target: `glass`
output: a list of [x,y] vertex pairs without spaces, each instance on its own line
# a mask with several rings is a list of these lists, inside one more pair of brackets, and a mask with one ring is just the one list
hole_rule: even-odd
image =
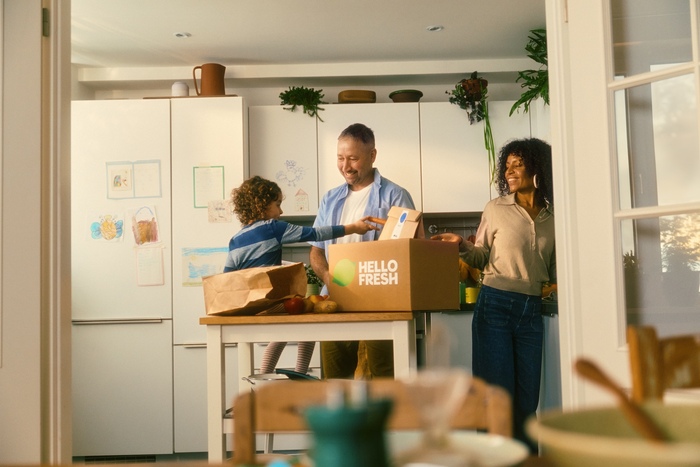
[[396,466],[425,466],[458,467],[473,465],[474,454],[451,442],[450,433],[450,421],[461,405],[467,393],[472,376],[461,368],[438,368],[436,369],[424,369],[406,382],[410,390],[410,395],[419,413],[423,434],[421,444],[400,453],[396,462]]
[[614,72],[616,76],[629,76],[650,71],[652,66],[673,63],[683,63],[692,61],[692,44],[689,0],[653,0],[649,1],[631,0],[611,0]]
[[622,221],[622,247],[627,324],[644,325],[654,325],[661,336],[700,332],[700,231],[697,227],[700,223],[700,213],[693,213],[648,219],[628,220]]
[[685,75],[615,92],[615,112],[620,208],[625,209],[686,203],[700,200],[700,148],[698,142],[698,121],[695,83],[693,75]]

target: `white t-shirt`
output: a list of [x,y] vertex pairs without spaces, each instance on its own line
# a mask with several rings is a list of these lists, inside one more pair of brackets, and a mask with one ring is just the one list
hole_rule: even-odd
[[[370,192],[371,184],[357,191],[349,191],[345,201],[341,215],[340,222],[341,225],[346,225],[354,222],[363,217],[365,212]],[[351,234],[336,239],[336,243],[347,243],[358,242],[362,240],[362,236],[358,234]]]

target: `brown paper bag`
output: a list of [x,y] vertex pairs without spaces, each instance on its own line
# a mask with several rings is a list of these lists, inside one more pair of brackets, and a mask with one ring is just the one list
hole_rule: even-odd
[[253,268],[208,276],[202,279],[204,293],[205,307],[207,315],[254,315],[266,310],[288,298],[297,295],[304,296],[306,292],[306,275],[303,263],[295,263],[290,265]]

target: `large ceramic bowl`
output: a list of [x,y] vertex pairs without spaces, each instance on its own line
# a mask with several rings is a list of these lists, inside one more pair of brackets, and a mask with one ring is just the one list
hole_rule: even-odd
[[642,439],[634,430],[617,408],[588,409],[564,413],[544,413],[539,420],[533,419],[529,420],[527,427],[529,435],[539,440],[546,454],[555,466],[570,467],[594,466],[599,467],[655,467],[700,466],[700,405],[665,405],[655,403],[645,405],[644,409],[649,413],[663,431],[667,433],[671,441],[667,443],[655,443]]
[[416,90],[398,90],[390,93],[389,98],[394,102],[419,102],[421,97],[423,96],[423,92]]

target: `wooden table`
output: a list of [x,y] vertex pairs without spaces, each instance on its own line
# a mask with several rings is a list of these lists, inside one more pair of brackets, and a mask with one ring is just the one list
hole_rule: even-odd
[[[416,336],[414,312],[403,312],[380,312],[247,316],[209,316],[200,318],[200,324],[207,326],[207,394],[208,428],[208,458],[210,463],[222,463],[225,458],[225,435],[223,426],[226,407],[225,392],[225,370],[224,343],[234,343],[238,344],[238,369],[240,376],[253,374],[253,344],[259,342],[383,340],[393,340],[395,378],[404,378],[416,372]],[[251,390],[247,382],[239,381],[239,391]]]

